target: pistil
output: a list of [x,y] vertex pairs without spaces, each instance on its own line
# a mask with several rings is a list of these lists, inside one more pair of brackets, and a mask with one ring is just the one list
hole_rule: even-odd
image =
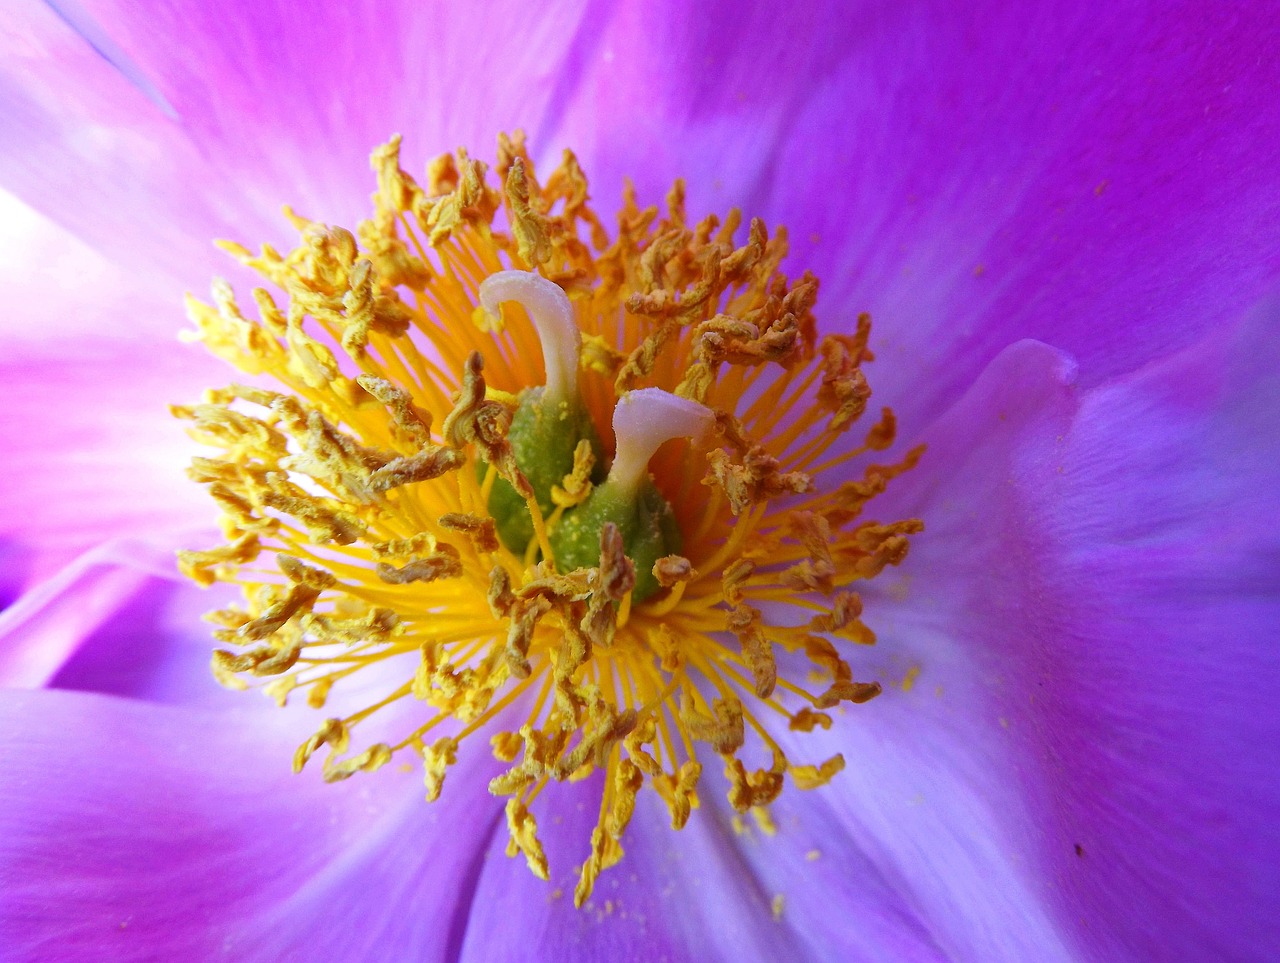
[[625,552],[635,567],[635,584],[632,594],[632,604],[645,601],[661,587],[653,569],[658,560],[680,553],[684,541],[669,501],[657,489],[649,473],[649,462],[664,443],[677,438],[703,439],[714,423],[714,413],[702,404],[654,387],[632,390],[618,401],[613,416],[616,453],[606,481],[594,489],[582,505],[562,519],[550,538],[558,565],[568,569],[594,564],[599,555],[599,534],[608,523],[617,526]]
[[581,403],[577,388],[577,371],[581,349],[581,332],[575,321],[572,304],[561,287],[530,271],[506,270],[491,274],[480,285],[478,294],[482,309],[492,318],[498,318],[501,304],[515,301],[525,309],[537,332],[542,348],[546,378],[541,400],[543,405],[552,408],[565,404],[580,408]]
[[[579,443],[586,442],[594,466],[599,456],[599,442],[578,390],[577,375],[582,340],[570,300],[561,287],[531,271],[507,270],[494,273],[481,282],[478,293],[482,311],[495,319],[503,303],[516,301],[525,309],[541,343],[546,380],[544,386],[527,388],[520,393],[507,437],[518,465],[529,482],[544,518],[555,510],[554,491],[574,470]],[[493,484],[487,504],[503,544],[520,555],[532,551],[536,531],[526,500],[506,479],[498,478]]]

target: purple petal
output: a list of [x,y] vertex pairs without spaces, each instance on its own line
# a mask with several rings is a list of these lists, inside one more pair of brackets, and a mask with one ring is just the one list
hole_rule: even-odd
[[[11,648],[42,651],[51,662],[59,639],[74,638],[74,647],[43,683],[46,687],[117,695],[154,703],[228,709],[242,703],[215,682],[209,663],[214,644],[204,613],[242,599],[230,585],[203,590],[175,572],[172,550],[154,553],[158,571],[140,572],[137,567],[138,550],[135,546],[122,563],[100,560],[102,552],[91,553],[100,558],[81,578],[90,585],[67,584],[63,574],[26,595],[13,611],[31,608],[29,600],[43,597],[49,599],[36,617],[20,620],[0,616],[0,654]],[[109,600],[92,624],[83,616],[89,602],[102,586],[110,590]],[[299,720],[296,735],[303,738],[315,720]],[[85,620],[80,625],[68,624],[63,612],[73,612]],[[33,634],[32,622],[44,631]]]
[[[469,908],[470,921],[461,960],[578,960],[623,959],[715,960],[942,959],[899,892],[855,849],[829,854],[830,877],[842,871],[845,884],[856,878],[857,894],[831,913],[830,896],[806,859],[804,841],[788,833],[766,842],[737,835],[731,823],[724,782],[711,764],[703,780],[702,805],[682,831],[672,831],[668,812],[651,790],[643,790],[623,844],[626,854],[621,863],[600,875],[592,896],[579,911],[573,905],[574,886],[599,809],[600,779],[547,791],[535,811],[551,863],[552,889],[504,857],[505,837],[493,839]],[[825,917],[824,929],[810,926],[814,917]]]
[[[848,765],[825,789],[783,797],[777,808],[778,838],[764,843],[755,862],[763,880],[805,879],[791,854],[779,860],[772,851],[817,850],[811,874],[822,901],[809,907],[802,896],[787,902],[806,914],[805,929],[832,948],[848,937],[839,922],[859,906],[870,874],[858,868],[863,859],[900,897],[939,956],[952,960],[1028,959],[1069,960],[1076,958],[1073,932],[1049,907],[1047,882],[1028,854],[1037,854],[1039,813],[1021,794],[1024,764],[1011,750],[990,690],[999,669],[988,666],[984,631],[1016,611],[1022,600],[1001,584],[1004,570],[991,571],[990,556],[1017,549],[991,508],[1003,497],[1025,451],[1060,434],[1074,409],[1074,364],[1041,343],[1025,342],[1003,353],[959,404],[924,438],[931,446],[918,469],[898,480],[895,497],[875,507],[880,520],[919,512],[927,524],[902,567],[867,585],[867,618],[881,642],[850,659],[856,678],[880,679],[887,691],[873,702],[835,713],[833,730],[805,735],[777,732],[795,763],[819,763],[839,751]],[[898,686],[914,668],[921,673],[908,692]]]
[[[1280,890],[1280,720],[1272,706],[1280,679],[1280,655],[1273,643],[1280,610],[1280,469],[1265,440],[1280,437],[1280,349],[1274,337],[1280,310],[1272,303],[1240,328],[1086,396],[1060,452],[1065,472],[1023,486],[1030,532],[1056,546],[1027,581],[1028,589],[1059,588],[1027,614],[1031,639],[1008,664],[1007,715],[1026,760],[1036,760],[1045,822],[1044,865],[1057,884],[1060,911],[1092,921],[1082,938],[1098,956],[1264,958],[1280,941],[1280,923],[1269,910]],[[1013,656],[1016,622],[991,638],[1000,651]]]
[[54,574],[95,544],[145,533],[151,536],[214,521],[209,502],[182,476],[185,460],[199,449],[167,410],[168,403],[196,401],[203,387],[228,381],[231,371],[197,346],[179,345],[175,333],[184,326],[181,304],[163,304],[142,282],[8,195],[0,195],[0,283],[13,309],[0,320],[0,377],[6,389],[0,416],[0,447],[9,470],[0,475],[0,540],[12,562],[4,566],[9,593]]
[[[810,913],[825,917],[806,880],[821,875],[803,861],[808,844],[786,832],[761,865],[744,850],[755,841],[736,840],[724,802],[725,785],[712,766],[705,779],[704,808],[682,834],[671,832],[666,811],[651,792],[644,793],[627,842],[627,862],[602,877],[597,897],[579,914],[571,905],[573,888],[598,806],[599,780],[549,791],[540,810],[559,894],[504,856],[506,833],[467,849],[449,901],[457,921],[448,932],[450,952],[462,946],[464,956],[499,952],[514,960],[531,947],[584,959],[607,950],[627,954],[630,946],[665,947],[672,959],[699,948],[712,958],[750,951],[823,959],[856,927],[861,945],[902,959],[935,956],[927,928],[853,843],[829,853],[822,870],[858,873],[858,904],[827,930],[810,924]],[[30,594],[0,620],[0,652],[19,668],[38,654],[46,673],[15,681],[183,706],[208,706],[209,725],[225,729],[224,717],[276,733],[269,742],[238,747],[255,759],[229,763],[259,772],[261,794],[296,791],[276,777],[294,746],[318,724],[318,714],[295,704],[282,712],[217,689],[207,668],[210,647],[198,615],[220,601],[173,577],[168,553],[156,554],[149,569],[138,564],[147,557],[137,548],[98,552]],[[403,863],[406,879],[431,870],[408,857],[388,855],[421,819],[436,819],[437,809],[415,800],[395,816],[405,824],[359,844],[337,870],[325,870],[318,881],[298,879],[298,892],[345,890],[353,879],[389,875],[388,865]],[[484,794],[485,771],[490,768],[482,738],[464,748],[466,763],[448,782],[452,802],[500,823],[501,803]],[[270,928],[275,945],[300,945],[317,925],[308,909],[311,897],[293,896],[271,915],[271,924],[245,923],[246,928]],[[375,700],[343,690],[324,714],[344,713]],[[771,901],[778,895],[790,900],[789,916],[775,920]],[[438,945],[422,933],[405,933],[417,950]],[[387,792],[385,784],[368,785],[367,792]],[[166,751],[163,739],[147,755]],[[215,797],[227,789],[212,785]],[[387,885],[408,885],[394,877]]]
[[391,767],[338,785],[325,786],[311,773],[292,777],[287,767],[296,739],[274,712],[200,712],[75,693],[7,691],[0,700],[0,753],[7,777],[0,789],[0,858],[5,884],[0,893],[0,941],[16,959],[206,959],[224,955],[247,960],[330,958],[348,960],[447,959],[465,924],[456,896],[469,885],[500,810],[495,802],[477,808],[473,794],[487,777],[464,759],[451,775],[460,789],[430,807],[421,800],[420,774]]
[[[211,610],[244,602],[239,588],[221,583],[204,590],[176,572],[172,547],[114,542],[88,553],[63,572],[25,594],[10,610],[0,614],[0,684],[25,687],[42,686],[126,697],[153,703],[226,710],[250,703],[266,708],[266,694],[231,694],[216,684],[210,666],[212,651],[219,646],[203,616]],[[325,703],[325,716],[347,716],[380,701],[413,675],[417,661],[416,653],[380,660],[338,686]],[[412,702],[366,721],[366,741],[397,740],[421,722],[422,707]],[[301,742],[323,718],[296,696],[283,711],[294,715],[292,734]]]
[[[656,201],[674,176],[690,177],[690,210],[699,214],[734,204],[792,228],[795,269],[813,267],[825,283],[818,311],[832,328],[850,328],[857,311],[869,310],[878,324],[873,345],[883,360],[872,380],[906,424],[923,424],[946,409],[1006,344],[1035,337],[1075,354],[1090,385],[1195,341],[1216,324],[1232,320],[1270,288],[1280,270],[1280,125],[1277,21],[1270,3],[1235,5],[1226,17],[1210,5],[1117,5],[973,3],[748,5],[725,0],[692,17],[678,4],[636,5],[619,12],[567,113],[561,137],[581,147],[598,196],[612,193],[599,173],[631,169],[645,197]],[[598,122],[614,115],[628,117],[623,127]]]
[[1280,616],[1276,574],[1280,540],[1266,520],[1277,516],[1278,469],[1259,439],[1275,438],[1280,390],[1273,308],[1175,357],[1084,393],[1072,389],[1070,366],[1044,346],[1021,344],[1002,355],[958,406],[928,434],[931,448],[919,469],[903,480],[893,511],[919,512],[929,525],[896,583],[883,584],[867,604],[883,644],[865,670],[891,682],[919,669],[912,691],[891,690],[817,741],[816,755],[840,749],[851,764],[824,801],[881,868],[910,884],[923,918],[945,928],[937,941],[959,959],[1003,955],[988,939],[1040,933],[1070,956],[1104,959],[1259,958],[1280,939],[1270,904],[1280,887],[1280,798],[1274,774],[1280,762],[1280,723],[1269,705],[1280,675],[1272,637]]
[[141,279],[121,270],[119,265],[53,223],[10,194],[0,191],[0,285],[6,293],[7,310],[0,318],[0,339],[4,347],[3,357],[57,352],[80,356],[86,353],[79,340],[128,339],[143,331],[160,332],[170,342],[183,316],[181,303],[166,303],[156,298]]
[[[522,6],[487,13],[483,32],[444,12],[360,7],[308,8],[305,19],[285,5],[253,4],[250,11],[164,13],[98,0],[22,10],[8,34],[17,73],[0,82],[0,101],[21,132],[1,169],[14,189],[97,243],[119,251],[121,224],[147,224],[126,246],[200,287],[209,268],[206,237],[277,238],[276,204],[290,199],[317,217],[352,220],[368,188],[363,154],[393,128],[406,129],[419,155],[462,141],[484,150],[493,129],[524,123],[544,151],[554,140],[582,147],[601,197],[611,197],[622,172],[634,173],[649,198],[680,172],[692,177],[694,209],[737,203],[795,228],[797,259],[825,275],[829,321],[839,328],[865,307],[879,316],[882,355],[904,362],[881,381],[908,423],[942,410],[1005,344],[1030,334],[1061,345],[1081,358],[1091,383],[1183,344],[1255,299],[1277,273],[1277,182],[1265,146],[1278,135],[1271,16],[1265,4],[1224,18],[1161,9],[1096,12],[1065,3],[1028,12],[1015,5],[970,6],[744,8],[737,2],[697,19],[666,5],[534,15]],[[920,367],[932,371],[927,389],[914,382]]]

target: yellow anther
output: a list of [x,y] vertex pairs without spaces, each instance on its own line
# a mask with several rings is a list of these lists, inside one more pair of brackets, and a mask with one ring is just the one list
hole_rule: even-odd
[[832,718],[825,713],[815,712],[807,707],[803,707],[793,715],[789,722],[789,728],[795,731],[810,732],[815,728],[830,729],[832,725]]
[[538,838],[536,821],[532,814],[516,799],[510,799],[506,807],[506,816],[512,844],[524,854],[529,868],[541,880],[549,880],[548,865],[541,843]]
[[427,801],[433,801],[439,798],[443,787],[447,768],[457,762],[457,742],[449,737],[442,737],[429,746],[424,746],[422,752],[424,764],[426,795]]
[[180,571],[204,587],[212,585],[223,574],[230,573],[234,568],[252,561],[257,557],[261,547],[257,534],[250,532],[240,536],[228,544],[205,551],[183,551],[178,553]]
[[575,449],[573,469],[564,479],[561,485],[552,488],[552,500],[559,508],[568,508],[580,504],[590,495],[592,488],[590,477],[595,465],[595,456],[590,443],[587,439],[581,439]]
[[349,745],[349,731],[341,719],[331,718],[326,720],[318,731],[299,747],[293,759],[294,772],[299,772],[321,744],[328,744],[335,753],[344,753]]
[[392,756],[391,748],[383,743],[377,743],[355,755],[335,762],[332,758],[326,760],[323,771],[323,777],[326,782],[333,782],[345,780],[358,772],[372,772],[389,762]]
[[814,789],[827,784],[834,776],[845,768],[845,760],[841,754],[837,754],[818,766],[810,765],[795,766],[791,767],[791,774],[797,788],[805,790]]

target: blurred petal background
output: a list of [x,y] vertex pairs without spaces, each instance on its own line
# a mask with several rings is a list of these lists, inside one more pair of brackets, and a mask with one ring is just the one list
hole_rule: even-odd
[[[801,4],[533,3],[16,2],[0,13],[0,217],[3,223],[0,448],[0,716],[0,947],[13,959],[1235,959],[1272,959],[1279,950],[1280,721],[1272,705],[1280,677],[1277,278],[1280,273],[1280,30],[1271,5],[922,3]],[[777,836],[736,835],[716,790],[681,836],[644,796],[623,862],[582,913],[502,857],[501,807],[482,792],[490,761],[468,758],[437,805],[420,802],[420,775],[388,770],[335,787],[287,774],[287,760],[311,721],[219,690],[209,677],[205,610],[216,600],[179,581],[169,559],[214,523],[205,495],[181,475],[191,446],[164,408],[230,376],[220,364],[178,341],[183,291],[204,292],[213,274],[241,277],[209,240],[287,243],[283,202],[316,219],[351,225],[367,209],[369,149],[399,130],[413,166],[461,144],[488,158],[497,132],[522,127],[541,161],[573,148],[606,212],[629,175],[648,204],[684,176],[693,213],[738,207],[792,229],[792,269],[812,268],[823,280],[818,316],[830,331],[873,313],[876,401],[896,407],[903,439],[929,441],[930,455],[883,510],[922,514],[930,527],[897,577],[866,596],[886,695],[819,738],[852,764],[826,791],[779,801]],[[588,817],[570,805],[563,833]]]

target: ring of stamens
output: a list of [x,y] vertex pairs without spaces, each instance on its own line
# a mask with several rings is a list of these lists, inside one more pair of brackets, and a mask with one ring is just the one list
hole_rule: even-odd
[[[702,767],[719,755],[735,810],[770,805],[788,778],[801,790],[823,785],[844,767],[840,754],[816,763],[793,763],[769,730],[779,722],[798,732],[830,727],[832,706],[871,699],[881,687],[856,680],[847,655],[874,640],[852,585],[902,561],[919,520],[866,521],[863,507],[919,458],[919,448],[888,464],[853,465],[894,443],[895,425],[889,409],[854,445],[845,442],[867,405],[868,320],[860,317],[856,333],[817,337],[813,315],[818,282],[807,274],[792,284],[779,272],[787,242],[755,220],[738,246],[739,213],[688,224],[678,182],[661,216],[626,192],[613,239],[587,203],[587,184],[572,154],[541,183],[519,137],[500,140],[496,175],[463,152],[431,164],[425,189],[400,168],[398,138],[375,152],[375,214],[353,234],[290,215],[302,238],[291,253],[223,246],[286,295],[255,289],[256,319],[245,313],[225,282],[214,283],[213,305],[189,301],[196,339],[251,376],[269,375],[280,389],[235,384],[175,410],[219,456],[195,459],[190,471],[222,509],[225,545],[180,555],[182,569],[203,585],[223,580],[244,586],[246,605],[215,611],[214,675],[233,689],[259,684],[282,705],[296,691],[317,709],[352,675],[390,677],[383,697],[359,711],[328,719],[297,751],[296,769],[325,745],[324,777],[339,781],[410,751],[423,760],[428,800],[440,796],[450,765],[484,732],[495,757],[510,766],[488,788],[506,802],[511,854],[522,853],[533,873],[549,877],[532,805],[549,785],[604,770],[600,812],[574,896],[581,906],[601,871],[617,862],[639,790],[648,782],[681,829],[697,804]],[[658,592],[633,599],[636,571],[615,525],[601,526],[598,561],[569,570],[556,567],[551,537],[591,496],[594,455],[581,444],[544,512],[507,437],[519,397],[544,379],[540,338],[522,306],[485,311],[479,293],[485,279],[505,271],[536,272],[565,291],[582,337],[575,387],[609,459],[612,412],[630,391],[658,388],[711,409],[715,428],[701,439],[668,442],[648,463],[649,475],[677,521],[684,548],[652,564]],[[520,550],[503,545],[489,505],[500,479],[524,498],[534,534]],[[417,705],[400,739],[357,746],[356,734],[370,717]],[[777,651],[804,653],[813,669],[803,680],[779,673]],[[742,756],[763,750],[764,766],[749,769]],[[403,675],[383,671],[410,660]]]

